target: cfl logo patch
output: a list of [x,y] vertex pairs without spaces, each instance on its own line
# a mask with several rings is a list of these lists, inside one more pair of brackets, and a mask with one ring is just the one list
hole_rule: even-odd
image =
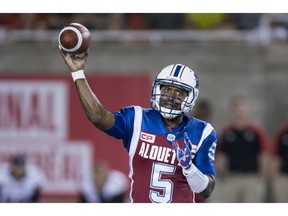
[[167,140],[172,142],[173,141],[175,140],[176,136],[173,134],[168,134],[167,136]]
[[156,135],[150,134],[143,132],[141,132],[140,135],[140,139],[149,143],[154,143],[155,141]]

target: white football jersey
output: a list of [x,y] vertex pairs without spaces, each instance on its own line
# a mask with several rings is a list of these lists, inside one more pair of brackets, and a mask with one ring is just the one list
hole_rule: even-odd
[[10,202],[14,203],[25,202],[29,202],[29,200],[34,193],[36,189],[40,187],[41,189],[44,185],[45,181],[45,176],[43,172],[37,167],[33,165],[27,164],[26,167],[26,175],[22,178],[19,180],[15,179],[10,173],[10,165],[8,164],[3,164],[1,165],[0,166],[0,202]]

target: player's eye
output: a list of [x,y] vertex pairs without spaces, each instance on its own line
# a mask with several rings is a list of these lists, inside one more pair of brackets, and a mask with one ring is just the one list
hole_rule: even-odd
[[178,96],[183,96],[185,94],[181,91],[177,91],[176,94]]
[[169,88],[165,86],[162,86],[161,91],[166,93],[169,92]]

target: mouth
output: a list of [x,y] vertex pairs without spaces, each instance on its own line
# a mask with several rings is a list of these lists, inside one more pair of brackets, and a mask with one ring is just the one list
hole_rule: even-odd
[[162,103],[162,107],[169,109],[173,109],[180,110],[180,105],[179,105],[175,103],[165,102],[166,103]]

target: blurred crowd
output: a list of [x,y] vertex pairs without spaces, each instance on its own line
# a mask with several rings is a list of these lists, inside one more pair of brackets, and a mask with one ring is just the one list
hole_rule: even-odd
[[59,30],[69,23],[76,22],[83,24],[90,30],[104,30],[108,31],[119,30],[132,30],[136,31],[143,30],[233,30],[242,32],[246,30],[254,33],[249,36],[248,41],[254,43],[258,41],[265,44],[272,42],[286,42],[288,39],[288,14],[284,13],[78,13],[74,14],[70,13],[2,13],[0,16],[0,31],[5,32],[12,30],[36,30],[40,31],[51,30]]
[[245,28],[255,25],[260,15],[255,15],[250,18],[254,21],[246,23],[246,24],[236,16],[232,14],[181,14],[173,13],[167,14],[163,13],[159,14],[155,13],[150,14],[140,13],[130,13],[126,14],[112,13],[98,13],[76,14],[67,14],[31,13],[24,13],[20,14],[0,14],[0,24],[2,28],[11,29],[59,29],[71,22],[78,22],[84,25],[90,29],[109,30],[117,30],[121,29],[132,30],[155,29],[184,29],[189,28],[198,29],[231,28],[234,24],[234,27]]
[[[39,166],[31,162],[26,154],[21,153],[10,154],[10,160],[4,163],[0,163],[0,203],[30,203],[45,202],[43,196],[47,180],[45,173]],[[78,182],[75,189],[77,192],[74,202],[85,203],[121,203],[128,202],[129,181],[127,176],[122,172],[120,170],[112,169],[107,161],[96,161],[92,165],[91,170],[80,177],[77,182]]]
[[156,29],[196,29],[200,30],[211,29],[226,29],[249,30],[259,27],[264,22],[264,17],[269,17],[271,27],[284,30],[288,28],[288,14],[282,13],[273,13],[269,14],[255,13],[82,13],[78,14],[66,13],[2,13],[0,16],[0,27],[6,29],[59,29],[71,22],[79,22],[91,29],[110,30],[133,30]]

